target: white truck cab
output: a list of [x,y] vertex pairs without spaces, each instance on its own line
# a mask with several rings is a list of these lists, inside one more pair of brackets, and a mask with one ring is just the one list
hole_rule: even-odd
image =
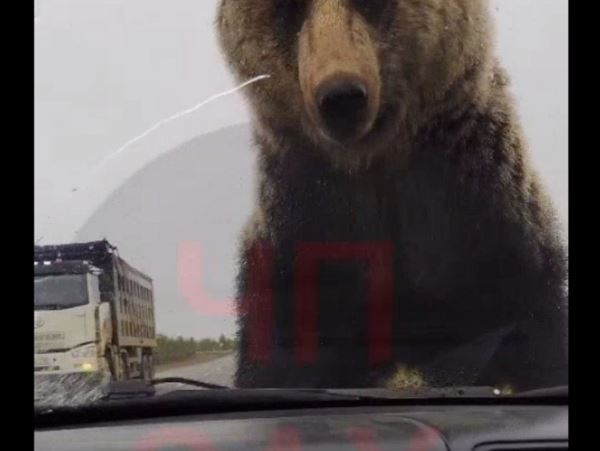
[[99,287],[99,269],[85,262],[68,261],[34,265],[34,370],[36,374],[59,374],[105,372],[109,371],[108,363],[103,352],[110,344],[112,335],[111,320],[111,307],[109,303],[101,301]]

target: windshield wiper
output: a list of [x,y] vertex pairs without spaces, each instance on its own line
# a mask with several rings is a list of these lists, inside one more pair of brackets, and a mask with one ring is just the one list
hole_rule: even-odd
[[180,384],[207,389],[215,390],[229,389],[230,387],[209,383],[182,377],[166,377],[154,379],[150,381],[144,381],[139,379],[135,379],[124,381],[114,381],[109,383],[104,390],[105,395],[100,399],[104,401],[119,399],[126,399],[151,396],[156,395],[155,385],[174,383],[172,384]]
[[[356,399],[369,400],[425,399],[437,399],[460,398],[464,399],[479,398],[557,398],[568,397],[568,386],[563,386],[539,389],[510,394],[502,393],[498,388],[490,386],[453,386],[451,387],[428,387],[400,390],[393,390],[382,388],[323,389],[317,388],[289,388],[265,389],[272,391],[284,391],[309,394],[329,395],[335,397],[351,397]],[[114,382],[110,384],[103,399],[127,398],[156,395],[155,386],[165,384],[178,384],[210,390],[236,390],[236,388],[183,377],[166,377],[147,381],[137,380]],[[162,394],[176,394],[189,390],[181,389],[174,389]]]
[[[479,398],[520,397],[534,398],[551,397],[568,397],[568,386],[562,386],[532,390],[510,394],[503,393],[498,388],[490,386],[454,386],[450,387],[428,387],[400,390],[392,390],[384,388],[360,388],[340,389],[330,388],[326,389],[316,388],[276,388],[267,390],[283,390],[311,394],[323,394],[344,397],[348,396],[361,399],[384,400],[424,398],[434,399],[445,398]],[[165,384],[178,384],[212,390],[235,390],[235,388],[184,377],[165,377],[146,382],[138,380],[116,383],[109,391],[110,398],[156,394],[154,386]],[[176,393],[182,391],[176,389],[166,393]]]
[[164,378],[153,379],[151,382],[152,385],[156,385],[168,383],[175,383],[188,385],[202,388],[211,389],[227,389],[232,388],[226,386],[209,383],[204,382],[188,378],[178,377],[166,377]]
[[412,389],[398,390],[379,388],[351,389],[302,389],[299,391],[343,395],[353,395],[358,396],[362,399],[381,400],[416,399],[471,399],[475,398],[482,399],[490,398],[503,399],[531,398],[536,399],[563,399],[568,397],[568,386],[564,385],[563,386],[551,387],[512,393],[508,393],[502,392],[499,388],[490,386],[440,387],[425,387]]
[[413,399],[419,399],[426,398],[430,399],[453,398],[493,398],[498,397],[502,394],[497,388],[489,386],[456,386],[452,387],[426,387],[410,389],[365,388],[353,389],[298,389],[298,391],[320,393],[325,393],[330,395],[351,396],[356,396],[361,399],[382,400]]
[[[393,390],[382,388],[362,388],[342,389],[300,388],[273,388],[264,390],[270,390],[291,391],[299,393],[314,394],[324,394],[334,396],[345,397],[349,396],[359,399],[380,399],[417,398],[467,398],[496,397],[502,394],[497,388],[489,386],[467,386],[463,387],[425,388],[410,390]],[[167,377],[150,381],[152,386],[169,383],[181,384],[200,388],[221,390],[226,389],[236,390],[234,388],[205,382],[193,379],[181,377]],[[168,393],[176,393],[181,390],[173,390]]]
[[61,309],[64,307],[60,304],[45,304],[41,305],[37,305],[35,306],[35,310],[56,310]]
[[560,386],[531,390],[522,392],[518,392],[513,395],[516,397],[520,397],[543,398],[549,397],[554,398],[564,398],[568,397],[568,385],[562,385]]

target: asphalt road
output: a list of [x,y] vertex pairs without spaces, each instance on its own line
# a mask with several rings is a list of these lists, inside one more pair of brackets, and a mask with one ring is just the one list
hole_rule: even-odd
[[[228,386],[232,388],[234,381],[234,377],[236,362],[236,357],[234,353],[208,362],[175,368],[161,371],[162,370],[156,370],[155,378],[176,377],[188,378],[208,383]],[[180,384],[165,384],[157,387],[157,391],[163,391],[165,386],[168,390],[186,388]]]

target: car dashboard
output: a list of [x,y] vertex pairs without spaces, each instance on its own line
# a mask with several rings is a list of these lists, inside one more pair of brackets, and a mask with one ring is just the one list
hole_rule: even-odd
[[562,405],[415,405],[268,410],[160,417],[123,421],[107,421],[67,427],[57,426],[35,430],[35,449],[41,451],[59,450],[64,451],[152,450],[181,449],[216,451],[223,450],[325,450],[354,449],[360,451],[396,450],[419,451],[457,450],[472,451],[568,450],[568,406]]

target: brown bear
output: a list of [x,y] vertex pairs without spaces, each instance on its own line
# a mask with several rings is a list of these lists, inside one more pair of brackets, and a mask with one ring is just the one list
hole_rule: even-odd
[[217,20],[218,35],[226,60],[240,82],[265,73],[270,77],[247,87],[258,155],[258,197],[255,212],[243,236],[238,285],[238,317],[240,348],[236,380],[238,387],[370,387],[385,384],[399,366],[416,369],[433,386],[510,384],[517,390],[567,384],[567,258],[553,209],[531,167],[521,129],[509,95],[507,78],[494,56],[487,0],[221,0]]

